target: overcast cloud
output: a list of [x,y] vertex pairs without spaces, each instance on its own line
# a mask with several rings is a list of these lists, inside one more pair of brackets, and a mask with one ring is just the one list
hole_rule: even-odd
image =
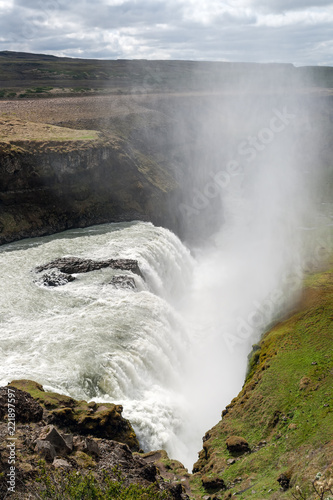
[[61,56],[109,59],[117,58],[178,59],[270,62],[289,62],[299,65],[333,65],[333,1],[319,0],[237,0],[226,2],[215,0],[173,0],[169,1],[149,0],[42,0],[0,0],[0,50],[10,50],[51,54]]

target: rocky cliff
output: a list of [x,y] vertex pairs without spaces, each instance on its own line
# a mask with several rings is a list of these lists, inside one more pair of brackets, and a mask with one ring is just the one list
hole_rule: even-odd
[[[102,223],[135,220],[149,220],[159,225],[171,226],[177,230],[177,224],[167,209],[167,204],[177,191],[176,181],[152,159],[134,151],[119,138],[100,138],[95,131],[80,131],[81,138],[71,138],[71,134],[77,132],[67,129],[68,138],[58,137],[64,134],[65,128],[51,127],[53,133],[52,137],[45,137],[44,130],[39,139],[14,138],[0,145],[0,243],[10,242],[17,239],[55,233],[70,228]],[[30,130],[41,126],[16,120],[2,120],[2,124],[11,123],[14,128],[26,126]]]
[[[51,498],[71,499],[76,498],[120,498],[125,499],[142,498],[153,500],[189,500],[179,476],[170,481],[170,474],[163,463],[170,461],[164,451],[139,455],[133,452],[140,450],[138,441],[129,421],[122,417],[122,406],[108,403],[98,404],[94,402],[77,401],[70,397],[51,392],[46,392],[40,384],[26,380],[15,380],[5,387],[0,387],[0,497],[5,498],[10,494],[12,499]],[[180,467],[180,471],[183,475],[187,472]],[[159,463],[160,471],[154,463]]]

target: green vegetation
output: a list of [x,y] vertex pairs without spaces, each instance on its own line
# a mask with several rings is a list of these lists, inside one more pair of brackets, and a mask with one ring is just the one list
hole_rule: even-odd
[[7,98],[12,98],[16,97],[16,92],[15,92],[10,89],[1,89],[0,92],[0,99]]
[[36,382],[24,379],[20,380],[14,380],[11,382],[11,386],[21,390],[27,392],[35,399],[47,409],[53,409],[58,408],[62,406],[70,407],[74,405],[75,401],[73,398],[53,392],[49,392],[45,391],[41,385]]
[[124,480],[116,469],[113,470],[113,478],[105,472],[102,479],[98,479],[90,472],[83,477],[75,472],[53,472],[47,471],[42,461],[40,463],[41,467],[40,474],[35,480],[34,492],[38,498],[49,500],[108,500],[112,499],[119,500],[167,500],[171,497],[165,492],[159,491],[155,485],[145,487],[137,484],[133,484],[126,486]]
[[[54,89],[53,88],[53,87],[48,86],[45,86],[41,87],[34,87],[25,89],[24,93],[21,93],[17,96],[20,98],[28,98],[32,97],[36,95],[45,95],[49,96],[49,92]],[[8,98],[9,97],[9,93],[7,93]],[[1,98],[1,93],[0,96]]]
[[87,87],[78,87],[74,88],[71,88],[70,91],[73,92],[88,92],[92,90],[91,88]]
[[26,93],[31,93],[29,94],[37,93],[41,93],[48,92],[54,88],[52,87],[36,87],[34,88],[30,88],[26,90]]
[[[194,475],[193,488],[198,494],[205,494],[200,479],[203,472],[209,476],[217,475],[224,480],[231,494],[236,493],[239,499],[252,498],[258,500],[295,498],[296,486],[301,487],[305,499],[317,499],[313,484],[318,473],[322,474],[323,481],[333,477],[332,453],[333,449],[332,433],[333,423],[331,382],[332,378],[333,302],[333,269],[327,272],[310,275],[306,281],[306,287],[297,313],[268,332],[253,352],[248,376],[242,391],[225,410],[223,420],[209,432],[199,459],[195,467],[200,471],[200,475]],[[242,435],[250,445],[251,453],[235,456],[227,450],[225,442],[230,435]],[[288,478],[289,487],[282,492],[277,481],[282,474]]]

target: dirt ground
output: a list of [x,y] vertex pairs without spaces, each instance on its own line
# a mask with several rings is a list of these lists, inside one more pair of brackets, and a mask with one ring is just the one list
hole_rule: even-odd
[[73,121],[83,119],[94,119],[102,117],[108,117],[111,115],[121,115],[136,111],[147,103],[147,97],[126,95],[126,96],[110,96],[91,96],[60,98],[53,98],[16,100],[0,101],[0,118],[16,118],[32,122],[55,124],[61,124],[61,122]]
[[63,126],[82,129],[87,128],[86,123],[93,121],[127,116],[133,114],[149,112],[153,110],[162,109],[164,112],[168,110],[168,106],[177,107],[177,101],[184,103],[184,100],[196,99],[200,97],[205,98],[222,95],[228,99],[228,95],[235,97],[238,92],[199,92],[147,94],[133,93],[118,95],[114,94],[106,95],[92,95],[65,97],[0,100],[0,119],[14,118],[32,122]]

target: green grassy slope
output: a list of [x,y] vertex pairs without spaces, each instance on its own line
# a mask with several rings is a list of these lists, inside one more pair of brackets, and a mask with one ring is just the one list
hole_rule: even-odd
[[[235,492],[240,499],[272,500],[297,498],[306,500],[333,497],[328,491],[321,496],[316,494],[312,483],[316,478],[322,478],[314,484],[319,492],[320,482],[333,478],[333,418],[332,381],[333,375],[332,358],[333,324],[333,269],[327,272],[312,275],[307,278],[305,290],[297,311],[293,316],[279,324],[266,334],[251,359],[250,370],[242,391],[224,411],[223,419],[206,434],[203,448],[195,468],[198,472],[194,475],[193,488],[200,499],[206,492],[201,485],[202,475],[223,479],[228,489],[217,494],[216,498],[230,498]],[[233,435],[241,436],[247,441],[251,449],[250,453],[234,455],[226,449],[226,439]],[[290,487],[283,492],[277,480],[283,473]],[[302,489],[302,494],[296,491],[297,486]],[[327,482],[321,485],[328,490]]]

